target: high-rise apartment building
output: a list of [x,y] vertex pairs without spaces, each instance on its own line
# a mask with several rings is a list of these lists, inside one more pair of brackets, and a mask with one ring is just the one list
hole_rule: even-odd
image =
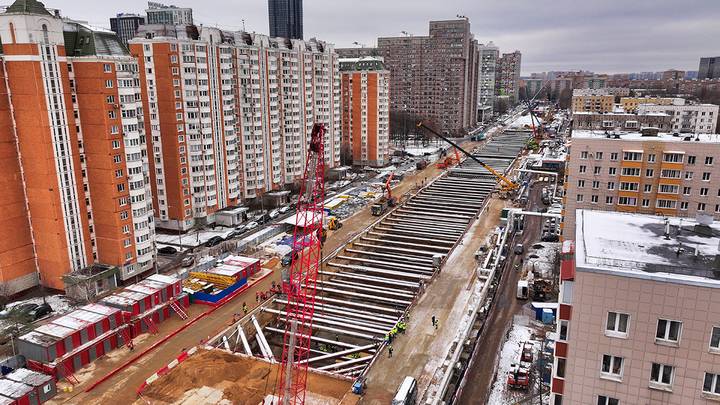
[[137,64],[112,32],[61,18],[58,11],[50,12],[37,0],[17,0],[0,15],[0,34],[4,80],[0,82],[0,115],[3,175],[4,192],[0,196],[1,204],[7,208],[2,220],[6,232],[0,247],[0,280],[5,296],[39,284],[56,289],[63,289],[62,275],[99,263],[114,265],[121,269],[121,278],[126,279],[153,268],[155,252],[153,210],[149,203],[151,197],[144,168],[148,163],[142,121],[143,110],[139,104],[139,81]]
[[717,276],[720,227],[701,218],[665,218],[661,216],[578,210],[574,242],[564,241],[560,275],[560,288],[555,355],[550,404],[712,404],[720,400],[720,326],[717,321],[720,313],[715,303],[720,302],[720,283]]
[[695,218],[696,214],[708,214],[720,220],[720,159],[720,136],[704,134],[686,136],[667,133],[658,133],[650,129],[639,132],[617,131],[607,134],[603,131],[574,130],[572,134],[572,146],[566,171],[565,192],[566,200],[563,227],[564,240],[574,240],[576,209],[614,211]]
[[268,0],[270,36],[293,39],[303,39],[303,0]]
[[123,44],[127,45],[128,41],[133,38],[136,34],[140,25],[145,24],[145,17],[135,14],[121,13],[116,15],[116,17],[110,18],[110,22],[111,30],[116,33],[118,37]]
[[373,57],[340,59],[342,99],[342,124],[343,146],[352,158],[352,164],[362,166],[385,166],[389,161],[389,73],[385,68],[381,58]]
[[355,47],[351,48],[335,48],[336,52],[341,59],[350,58],[354,58],[375,57],[379,55],[377,48],[373,47]]
[[170,5],[171,6],[156,2],[148,2],[148,9],[146,9],[147,18],[145,23],[150,24],[182,25],[193,25],[193,14],[191,8],[183,8]]
[[315,40],[306,41],[275,38],[243,32],[229,32],[207,27],[165,26],[144,25],[137,38],[130,42],[131,52],[139,61],[149,151],[152,155],[150,167],[158,227],[187,230],[195,225],[214,222],[215,212],[261,196],[266,192],[291,187],[302,175],[306,148],[313,123],[325,123],[328,128],[325,138],[327,167],[339,165],[341,144],[340,131],[340,77],[338,59],[331,44]]
[[492,41],[487,44],[479,44],[478,48],[479,56],[478,99],[478,118],[482,123],[493,117],[496,92],[495,84],[499,53],[499,49]]
[[597,112],[601,113],[612,112],[614,109],[615,96],[608,94],[594,94],[590,95],[573,95],[571,108],[573,112]]
[[498,59],[496,75],[496,91],[499,96],[507,96],[511,103],[517,103],[519,95],[519,90],[521,66],[521,51],[515,51],[511,53],[505,53]]
[[720,79],[720,56],[715,57],[704,57],[700,59],[699,68],[697,77],[699,80],[708,79]]
[[636,110],[640,113],[665,113],[673,117],[673,122],[672,131],[681,133],[706,134],[715,134],[717,129],[718,115],[720,106],[713,104],[686,104],[663,105],[645,104],[640,104]]
[[442,21],[430,21],[428,36],[411,36],[378,38],[378,50],[390,72],[390,85],[393,93],[390,110],[409,114],[430,123],[442,131],[458,135],[477,124],[478,58],[478,45],[470,30],[470,22],[466,19]]

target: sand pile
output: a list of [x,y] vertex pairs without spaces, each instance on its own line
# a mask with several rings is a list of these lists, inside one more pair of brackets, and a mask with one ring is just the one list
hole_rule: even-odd
[[[169,373],[147,387],[143,393],[143,397],[165,402],[172,403],[181,398],[187,390],[205,386],[223,388],[224,398],[236,404],[245,404],[252,405],[259,404],[266,395],[274,392],[277,376],[278,366],[269,364],[265,362],[238,356],[219,350],[203,350],[192,356]],[[340,400],[351,388],[351,382],[323,375],[308,373],[308,391],[324,397],[336,398]]]

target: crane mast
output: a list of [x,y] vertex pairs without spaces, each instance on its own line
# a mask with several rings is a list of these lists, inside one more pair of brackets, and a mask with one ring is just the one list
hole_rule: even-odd
[[324,146],[325,125],[316,123],[313,127],[297,204],[296,221],[293,234],[293,250],[299,253],[293,256],[289,273],[289,281],[283,284],[283,291],[287,296],[285,331],[283,341],[283,351],[278,384],[280,404],[287,405],[304,405],[311,343],[312,325],[315,304],[316,280],[321,260],[321,252],[322,246],[320,238],[323,230],[324,188],[324,173],[325,169]]

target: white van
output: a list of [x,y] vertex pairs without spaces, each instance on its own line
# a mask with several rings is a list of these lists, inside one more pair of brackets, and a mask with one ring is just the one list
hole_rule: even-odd
[[413,377],[407,376],[403,381],[398,389],[396,394],[391,403],[391,405],[413,405],[416,403],[417,389],[416,381]]

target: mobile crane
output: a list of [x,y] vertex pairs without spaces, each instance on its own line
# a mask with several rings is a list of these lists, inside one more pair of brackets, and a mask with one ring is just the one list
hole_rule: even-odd
[[394,176],[394,172],[389,175],[385,184],[385,188],[387,195],[383,195],[378,202],[371,206],[371,214],[374,216],[379,216],[383,214],[389,207],[394,207],[396,204],[396,198],[392,194],[390,184]]
[[473,160],[489,172],[498,179],[501,186],[501,191],[508,192],[518,189],[519,185],[511,180],[501,173],[497,171],[490,166],[483,162],[473,155],[466,151],[454,142],[426,125],[422,122],[418,122],[417,127],[422,128],[428,131],[451,145],[464,154],[469,158]]
[[289,281],[283,284],[283,293],[287,295],[285,332],[283,339],[283,350],[277,386],[280,405],[301,405],[305,403],[308,367],[308,361],[310,354],[316,291],[316,281],[321,261],[322,250],[324,203],[324,174],[325,170],[324,147],[325,125],[316,123],[312,130],[297,207],[297,219],[293,235],[293,246],[297,253],[292,255],[289,272]]

